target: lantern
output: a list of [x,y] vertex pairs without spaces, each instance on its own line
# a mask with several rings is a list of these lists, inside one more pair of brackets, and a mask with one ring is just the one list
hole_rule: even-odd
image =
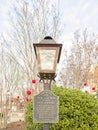
[[34,47],[35,53],[38,65],[38,72],[41,79],[53,79],[55,78],[55,74],[57,63],[59,63],[60,56],[61,52],[62,44],[57,44],[52,37],[48,36],[47,36],[39,43],[32,44],[34,45]]

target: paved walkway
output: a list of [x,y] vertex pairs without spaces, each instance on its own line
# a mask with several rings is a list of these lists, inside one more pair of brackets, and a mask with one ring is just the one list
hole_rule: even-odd
[[12,112],[11,112],[8,118],[8,122],[7,120],[8,123],[19,121],[22,120],[20,121],[24,121],[24,112],[19,111],[21,112],[18,111],[14,111]]
[[[7,127],[8,125],[12,126],[9,124],[14,124],[12,125],[16,124],[15,127],[18,125],[14,122],[19,122],[19,124],[23,123],[22,126],[24,126],[24,111],[12,111],[8,114],[10,115],[7,117]],[[4,119],[2,117],[2,122],[0,122],[0,128],[4,128],[5,127],[4,124]],[[21,126],[20,124],[19,126]],[[13,130],[14,130],[14,129],[13,128]]]
[[15,122],[8,124],[6,128],[4,128],[0,129],[1,130],[25,130],[26,124],[26,123],[22,121],[17,121],[19,122]]

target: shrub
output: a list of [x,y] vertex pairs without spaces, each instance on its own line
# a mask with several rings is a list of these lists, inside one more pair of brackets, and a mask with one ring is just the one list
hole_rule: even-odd
[[[51,130],[98,130],[98,99],[93,98],[91,95],[84,93],[83,93],[78,90],[72,90],[54,86],[52,89],[53,93],[54,93],[59,96],[59,121],[60,122],[51,124],[50,129]],[[26,120],[28,124],[27,129],[28,130],[34,130],[32,129],[40,130],[41,127],[42,129],[42,124],[37,124],[33,123],[33,108],[32,104],[34,103],[29,103],[27,107],[26,116]]]
[[26,110],[25,119],[27,123],[27,125],[26,130],[41,130],[39,129],[43,126],[41,125],[43,124],[33,123],[33,102],[32,101],[28,103],[27,106]]

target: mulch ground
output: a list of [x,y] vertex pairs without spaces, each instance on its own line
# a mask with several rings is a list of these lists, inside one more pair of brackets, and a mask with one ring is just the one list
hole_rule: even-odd
[[17,121],[19,122],[15,122],[8,124],[6,128],[4,128],[0,129],[1,130],[25,130],[26,124],[26,123],[22,121]]

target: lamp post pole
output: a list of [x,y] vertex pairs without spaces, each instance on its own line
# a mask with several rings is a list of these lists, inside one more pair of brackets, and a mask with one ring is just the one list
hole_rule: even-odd
[[50,124],[48,123],[44,123],[43,130],[50,130]]
[[[51,79],[49,83],[47,82],[48,83],[43,82],[44,84],[44,90],[50,90],[51,92]],[[50,124],[48,123],[44,123],[43,126],[43,130],[50,130]]]
[[38,76],[40,79],[40,81],[43,81],[44,89],[40,94],[35,96],[34,99],[34,115],[33,122],[38,123],[43,123],[43,130],[49,130],[50,128],[50,123],[57,123],[59,119],[58,112],[59,114],[58,105],[59,107],[58,97],[59,96],[57,96],[51,92],[51,82],[55,79],[56,75],[56,73],[55,75],[57,63],[59,63],[60,56],[62,47],[62,44],[57,44],[53,38],[49,36],[47,36],[39,43],[35,43],[33,44],[36,58],[37,59],[38,67]]

